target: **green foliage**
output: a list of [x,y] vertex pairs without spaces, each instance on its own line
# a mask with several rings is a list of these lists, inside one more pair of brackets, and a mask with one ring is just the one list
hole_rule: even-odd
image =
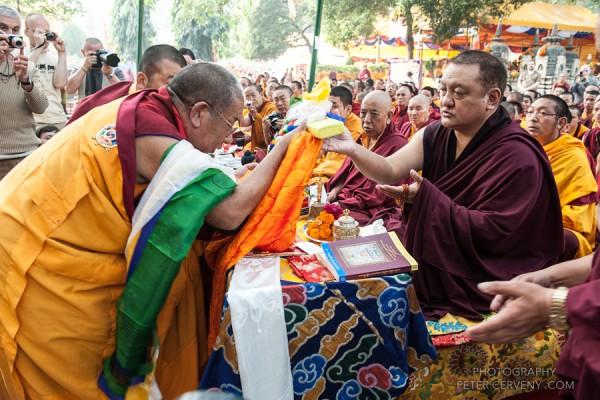
[[80,0],[5,0],[1,2],[17,9],[22,16],[25,16],[30,13],[34,12],[54,17],[63,21],[70,21],[73,16],[83,11]]
[[[138,0],[115,0],[111,14],[112,21],[110,25],[111,27],[111,34],[120,58],[122,62],[137,62],[137,56],[138,18]],[[153,44],[156,33],[150,17],[151,11],[154,5],[154,1],[145,1],[142,46],[142,51]]]
[[243,50],[244,55],[253,60],[267,60],[276,58],[283,54],[289,47],[307,46],[312,52],[312,44],[307,34],[312,34],[315,15],[315,2],[307,0],[296,0],[294,4],[296,12],[295,18],[291,17],[287,2],[279,0],[260,0],[248,17],[248,36],[246,40],[246,46]]
[[345,64],[348,65],[354,65],[354,61],[352,57],[348,57]]
[[374,23],[381,16],[386,14],[393,1],[387,0],[328,0],[324,2],[323,19],[323,30],[326,34],[328,43],[339,48],[348,49],[351,42],[359,37],[367,37],[373,34],[375,28]]
[[203,0],[199,1],[181,0],[174,0],[171,16],[173,31],[177,44],[181,47],[185,47],[191,49],[198,59],[213,61],[213,54],[212,50],[213,44],[221,44],[226,40],[229,29],[229,24],[224,15],[231,15],[230,7],[228,2],[219,0]]
[[75,55],[81,55],[80,51],[83,47],[85,40],[87,37],[86,33],[75,23],[71,23],[66,26],[60,34],[60,35],[65,42],[67,46],[67,54],[72,56]]
[[[357,65],[344,65],[344,66],[324,64],[317,64],[317,72],[334,70],[339,73],[358,74],[362,68]],[[369,70],[374,73],[387,72],[389,67],[389,63],[379,63],[373,65],[369,67]]]
[[459,29],[474,26],[483,18],[494,17],[501,17],[507,15],[524,4],[532,0],[419,0],[418,6],[422,20],[429,20],[428,27],[429,25],[433,31],[435,39],[440,42],[446,41],[454,36]]
[[424,62],[424,68],[429,72],[432,74],[434,73],[436,65],[436,61],[434,59],[430,58]]

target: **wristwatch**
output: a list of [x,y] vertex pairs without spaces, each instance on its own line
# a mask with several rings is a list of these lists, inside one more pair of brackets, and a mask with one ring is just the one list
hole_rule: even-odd
[[29,78],[28,76],[26,81],[19,81],[20,85],[23,86],[28,86],[33,85],[33,83],[30,77]]
[[109,80],[113,78],[114,76],[114,74],[110,73],[112,74],[107,75],[107,79],[109,79]]
[[565,287],[558,287],[554,292],[552,296],[552,300],[550,314],[548,320],[548,324],[553,328],[558,331],[563,332],[569,330],[570,328],[567,318],[566,311],[566,302],[568,294],[568,289]]

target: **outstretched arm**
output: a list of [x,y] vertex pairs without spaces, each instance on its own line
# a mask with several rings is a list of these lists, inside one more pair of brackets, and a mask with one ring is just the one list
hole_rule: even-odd
[[345,154],[350,157],[359,170],[367,177],[378,183],[386,185],[394,184],[403,179],[409,176],[410,170],[413,169],[418,171],[422,169],[423,163],[423,131],[418,131],[410,142],[395,153],[388,157],[383,157],[367,149],[354,141],[350,132],[346,130],[344,134],[327,139],[324,143],[323,147],[326,151],[330,151]]

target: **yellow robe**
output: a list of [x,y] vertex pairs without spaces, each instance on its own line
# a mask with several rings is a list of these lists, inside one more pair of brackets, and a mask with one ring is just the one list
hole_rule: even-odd
[[267,143],[265,142],[263,130],[263,119],[268,115],[277,110],[274,104],[270,102],[265,101],[260,111],[258,111],[252,125],[251,138],[250,146],[250,150],[255,151],[253,150],[257,147],[264,149],[268,148],[267,147]]
[[579,248],[576,257],[581,257],[592,253],[595,244],[596,220],[595,202],[583,205],[573,205],[573,201],[597,192],[598,188],[586,156],[586,149],[581,141],[569,135],[561,135],[558,139],[543,147],[549,158],[556,182],[559,194],[564,228],[574,233],[579,242]]
[[[124,250],[132,226],[123,202],[123,177],[121,172],[118,148],[93,138],[101,128],[115,123],[118,108],[123,98],[93,110],[63,130],[60,135],[25,159],[18,168],[0,183],[0,348],[8,361],[19,400],[30,398],[35,400],[106,399],[96,384],[104,361],[115,349],[116,305],[125,284],[127,272]],[[202,367],[207,360],[202,281],[196,255],[202,250],[196,247],[181,268],[158,319],[157,327],[161,349],[156,369],[157,379],[166,399],[197,387]],[[145,189],[141,185],[136,192]]]
[[[309,184],[313,184],[320,178],[326,183],[340,168],[346,157],[345,155],[333,152],[329,152],[324,156],[319,158],[316,163],[312,177],[309,182]],[[355,114],[351,113],[346,119],[345,127],[351,132],[354,140],[357,140],[362,135],[363,131],[361,121]]]

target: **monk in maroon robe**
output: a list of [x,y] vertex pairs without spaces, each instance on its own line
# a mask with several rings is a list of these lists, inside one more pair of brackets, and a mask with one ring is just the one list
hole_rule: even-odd
[[[329,202],[338,202],[342,208],[350,210],[350,215],[357,220],[360,226],[366,225],[373,221],[381,218],[388,229],[394,229],[396,226],[388,227],[388,221],[393,224],[399,222],[399,210],[395,200],[376,189],[376,183],[363,175],[347,157],[338,171],[325,185]],[[373,91],[366,96],[362,103],[361,118],[364,133],[357,139],[356,143],[371,151],[384,157],[389,156],[401,148],[407,143],[407,139],[399,133],[395,125],[391,120],[391,100],[385,92],[379,91]],[[405,183],[399,180],[398,184]]]
[[158,89],[167,85],[178,71],[187,65],[185,59],[179,51],[175,47],[168,45],[156,45],[148,48],[142,55],[136,77],[136,82],[124,81],[113,84],[91,95],[84,98],[78,105],[69,119],[68,125],[84,115],[92,109],[144,89]]
[[[426,317],[437,320],[447,313],[479,320],[489,311],[491,296],[478,292],[477,283],[492,279],[507,280],[520,274],[541,269],[553,264],[563,251],[563,232],[560,203],[551,168],[542,147],[519,127],[499,105],[506,85],[506,70],[495,56],[481,51],[465,51],[452,61],[441,80],[441,121],[432,124],[416,134],[408,144],[391,156],[384,158],[367,151],[350,141],[347,134],[326,141],[325,149],[348,155],[364,175],[382,184],[378,188],[400,202],[412,203],[404,240],[407,248],[419,263],[419,270],[413,275],[416,292]],[[389,186],[410,174],[415,181],[409,188]]]
[[415,133],[435,121],[435,119],[430,118],[433,112],[430,97],[420,94],[410,99],[408,107],[409,122],[401,126],[400,133],[410,141]]
[[398,127],[402,127],[406,122],[409,122],[408,110],[408,106],[409,102],[412,97],[411,87],[407,85],[401,85],[398,89],[396,93],[396,105],[393,111],[393,121]]

